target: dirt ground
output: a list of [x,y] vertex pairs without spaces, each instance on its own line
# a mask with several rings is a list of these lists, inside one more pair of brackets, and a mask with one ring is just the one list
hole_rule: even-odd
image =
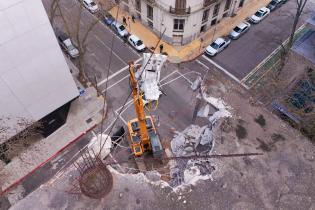
[[[223,184],[222,188],[229,188],[233,193],[238,194],[239,198],[233,205],[236,209],[315,209],[314,201],[315,197],[315,184],[312,180],[315,172],[315,149],[308,139],[304,137],[297,131],[282,121],[276,116],[254,101],[247,92],[235,85],[225,81],[219,80],[217,76],[212,75],[208,81],[210,91],[216,96],[221,97],[233,108],[233,119],[224,124],[221,136],[221,131],[217,133],[216,143],[214,149],[214,153],[258,152],[262,152],[264,156],[259,156],[252,158],[233,159],[215,160],[219,170],[212,177]],[[243,198],[247,198],[245,203]],[[215,205],[212,207],[219,207]]]
[[315,184],[314,180],[315,168],[315,146],[308,140],[261,105],[255,102],[246,90],[224,78],[215,71],[211,71],[206,81],[207,91],[211,96],[222,98],[231,108],[233,117],[223,122],[215,134],[215,142],[212,154],[222,154],[256,152],[260,152],[264,155],[252,157],[215,159],[210,160],[216,169],[210,180],[200,181],[194,186],[189,186],[187,191],[174,193],[169,187],[153,184],[149,182],[140,174],[121,175],[113,173],[114,179],[114,187],[108,196],[100,200],[92,200],[82,196],[74,197],[61,190],[71,178],[69,174],[51,181],[32,193],[17,204],[11,209],[62,209],[123,209],[236,209],[304,209],[315,209]]

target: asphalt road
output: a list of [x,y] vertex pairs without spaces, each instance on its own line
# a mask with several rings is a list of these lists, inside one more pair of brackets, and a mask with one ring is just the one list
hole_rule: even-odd
[[[53,27],[57,27],[66,32],[66,27],[68,27],[73,41],[75,42],[76,38],[76,34],[79,34],[81,41],[89,27],[96,21],[98,21],[91,31],[88,35],[86,43],[87,51],[84,57],[84,67],[89,78],[94,80],[95,76],[98,82],[102,81],[107,77],[107,73],[111,56],[110,75],[111,75],[118,71],[127,65],[128,61],[138,59],[141,55],[133,49],[132,49],[130,45],[116,35],[108,26],[97,20],[96,15],[92,14],[84,8],[80,9],[80,3],[75,0],[61,0],[60,4],[62,12],[67,24],[64,24],[61,17],[56,15],[54,21]],[[53,0],[44,0],[43,3],[48,14],[50,14],[50,6]],[[81,13],[79,28],[77,25]],[[77,59],[73,59],[73,61],[77,66]],[[79,29],[79,33],[75,33],[78,27]],[[111,52],[111,48],[113,48],[112,54]]]
[[[281,7],[274,11],[259,24],[252,24],[252,25],[249,31],[237,40],[231,42],[231,44],[219,54],[212,58],[205,57],[205,55],[199,58],[200,61],[208,66],[212,65],[208,59],[210,59],[217,64],[240,80],[242,79],[261,62],[286,40],[289,36],[293,22],[293,15],[295,11],[296,1],[290,0],[285,4],[281,6]],[[314,5],[311,0],[306,7],[300,21],[299,26],[308,18],[310,13],[314,7]]]

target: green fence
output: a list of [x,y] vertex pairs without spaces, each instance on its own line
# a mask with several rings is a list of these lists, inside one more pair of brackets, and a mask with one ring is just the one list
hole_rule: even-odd
[[[280,68],[281,62],[281,56],[283,52],[283,47],[280,46],[275,50],[266,58],[256,67],[242,80],[242,84],[246,86],[248,89],[253,87],[254,86],[263,78],[266,73],[270,71],[274,71]],[[294,39],[295,40],[304,35],[309,29],[305,28],[305,24],[297,30],[295,34]],[[284,48],[288,47],[288,38],[283,44]]]

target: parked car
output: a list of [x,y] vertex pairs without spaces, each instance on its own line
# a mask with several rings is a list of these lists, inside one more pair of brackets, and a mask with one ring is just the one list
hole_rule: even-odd
[[62,32],[58,31],[58,36],[57,34],[58,41],[63,50],[64,50],[73,58],[75,58],[79,56],[79,50],[73,45],[71,40],[69,36],[66,34]]
[[113,21],[111,25],[113,29],[119,36],[123,37],[127,37],[129,33],[128,32],[124,26],[125,25],[123,25],[120,23],[116,21]]
[[106,25],[110,25],[115,21],[114,17],[113,17],[109,14],[108,14],[104,16],[103,21]]
[[279,7],[283,4],[283,1],[281,0],[272,0],[267,6],[267,8],[271,11],[273,11]]
[[230,33],[229,36],[231,39],[238,39],[240,36],[248,31],[251,25],[249,25],[251,24],[250,23],[246,22],[247,21],[241,23],[235,27],[234,28]]
[[268,14],[269,16],[270,10],[268,8],[264,7],[263,7],[260,9],[253,15],[249,18],[251,22],[256,24],[263,20],[266,16],[267,17]]
[[216,40],[209,45],[206,49],[205,53],[210,56],[214,56],[220,52],[224,49],[230,44],[231,40],[228,38],[217,38]]
[[91,13],[95,13],[100,10],[99,9],[99,8],[97,4],[92,0],[82,0],[82,2],[85,8],[88,9]]
[[128,37],[128,41],[131,45],[132,46],[138,51],[143,51],[147,48],[146,47],[142,41],[136,36],[135,35],[131,35]]

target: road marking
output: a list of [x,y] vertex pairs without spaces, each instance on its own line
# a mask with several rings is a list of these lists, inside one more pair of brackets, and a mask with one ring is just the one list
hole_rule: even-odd
[[208,61],[216,67],[222,71],[227,75],[240,84],[241,84],[241,81],[225,69],[221,66],[212,60],[207,57],[208,56],[202,55],[202,57]]
[[[133,102],[133,98],[132,100],[130,100],[124,105],[126,106],[122,106],[115,110],[115,112],[119,112],[122,108],[128,108],[128,106]],[[120,113],[122,114],[125,110]]]
[[178,72],[178,70],[175,71],[169,74],[160,80],[159,83],[160,83],[168,78],[174,74]]
[[[177,70],[169,74],[160,81],[161,82],[165,80],[171,76],[172,75],[176,73],[180,74],[179,75],[179,76],[165,83],[160,85],[160,87],[164,87],[163,86],[173,82],[182,77],[185,78],[184,74],[179,73]],[[119,117],[127,126],[127,123],[121,115],[133,104],[133,99],[131,100],[129,100],[125,105],[124,109],[120,112]],[[115,112],[118,116],[119,111],[124,107],[122,106],[120,107],[119,108],[115,110]],[[188,81],[187,81],[188,83],[190,82]]]
[[[121,73],[129,68],[129,65],[128,65],[124,67],[118,71],[111,75],[107,78],[106,78],[98,83],[97,85],[99,86],[110,80],[114,77]],[[137,59],[134,63],[137,63],[141,61],[143,59],[141,58]]]
[[107,91],[118,84],[119,83],[127,78],[129,78],[129,75],[127,75],[121,79],[120,80],[116,82],[112,85],[103,90],[102,91],[103,94],[106,90]]
[[210,70],[210,69],[207,65],[203,63],[199,60],[196,60],[197,64],[198,63],[208,70]]
[[96,137],[97,137],[96,133],[92,130],[91,132],[95,138]]
[[179,72],[176,72],[183,77],[186,81],[192,85],[194,83],[192,82],[183,74]]
[[127,125],[127,123],[121,115],[122,114],[120,114],[115,111],[115,114],[122,120],[125,125]]
[[126,65],[127,65],[127,62],[122,59],[112,50],[111,49],[111,48],[106,45],[97,35],[94,35],[95,38],[100,42],[108,49],[111,51],[112,51],[112,52],[120,61]]

